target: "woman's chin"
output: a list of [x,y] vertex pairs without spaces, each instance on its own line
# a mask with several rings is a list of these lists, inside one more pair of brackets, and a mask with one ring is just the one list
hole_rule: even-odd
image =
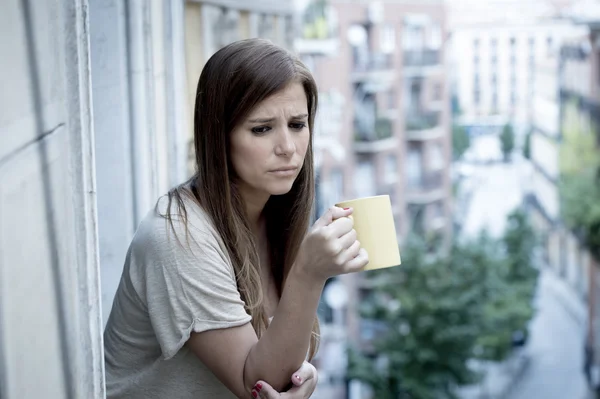
[[282,184],[274,187],[270,187],[269,193],[272,195],[283,195],[289,193],[292,188],[293,184]]

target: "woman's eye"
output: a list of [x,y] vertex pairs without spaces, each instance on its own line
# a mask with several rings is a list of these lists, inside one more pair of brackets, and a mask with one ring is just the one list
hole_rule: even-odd
[[289,125],[291,129],[296,130],[302,130],[307,125],[304,123],[293,123]]
[[252,133],[257,134],[263,134],[267,132],[270,128],[266,126],[258,126],[260,127],[255,127],[251,129]]

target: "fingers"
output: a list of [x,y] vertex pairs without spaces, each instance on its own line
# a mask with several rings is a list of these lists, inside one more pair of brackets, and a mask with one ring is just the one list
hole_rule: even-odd
[[346,217],[342,217],[335,220],[330,224],[323,229],[329,230],[330,236],[334,237],[339,238],[345,235],[351,231],[354,225],[353,219]]
[[352,214],[352,208],[345,209],[333,206],[315,222],[314,227],[317,228],[324,227],[329,225],[335,220],[341,218],[346,217]]
[[349,248],[342,252],[338,255],[337,263],[341,265],[344,265],[353,260],[359,255],[361,247],[359,241],[354,241],[354,242]]
[[362,270],[368,264],[369,260],[368,253],[364,248],[360,248],[358,252],[357,256],[350,260],[345,264],[345,273],[350,273]]
[[302,365],[300,369],[293,374],[291,378],[292,383],[296,386],[299,386],[305,383],[305,382],[314,378],[316,379],[317,373],[316,368],[311,364],[305,361]]
[[271,399],[276,399],[280,398],[280,394],[267,383],[263,381],[257,382],[252,390],[252,398]]
[[348,249],[349,248],[355,243],[357,239],[357,235],[356,231],[353,229],[347,233],[340,237],[338,241],[341,246],[342,250]]

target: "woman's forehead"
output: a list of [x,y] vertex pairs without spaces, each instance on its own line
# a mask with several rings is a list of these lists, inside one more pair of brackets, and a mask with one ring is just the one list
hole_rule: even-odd
[[308,115],[308,107],[306,94],[302,85],[297,83],[287,86],[282,90],[265,99],[256,106],[250,113],[248,118],[249,120],[256,119],[274,118],[282,116],[286,117]]

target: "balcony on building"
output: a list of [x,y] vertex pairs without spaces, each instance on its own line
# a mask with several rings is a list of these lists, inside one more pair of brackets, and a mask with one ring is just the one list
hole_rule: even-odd
[[354,53],[351,78],[353,82],[365,82],[369,83],[376,88],[379,87],[384,90],[393,84],[396,74],[393,63],[393,54],[364,51],[355,48]]
[[410,111],[406,113],[405,120],[405,135],[408,140],[417,141],[434,139],[442,137],[444,135],[444,131],[442,123],[442,114],[438,111],[420,111],[412,112]]
[[434,172],[427,172],[415,178],[409,178],[407,188],[407,202],[414,204],[426,204],[434,202],[444,198],[445,197],[444,180],[444,175],[443,171],[438,171]]
[[393,123],[391,119],[385,117],[379,116],[375,118],[374,122],[369,123],[369,121],[364,120],[357,116],[354,122],[354,151],[360,153],[376,153],[392,149],[397,147],[398,141],[393,132]]
[[405,76],[420,76],[443,71],[442,59],[440,50],[423,48],[424,49],[415,49],[405,50],[403,53],[403,72]]
[[325,2],[311,2],[305,12],[301,37],[294,40],[294,45],[295,49],[298,53],[303,55],[324,56],[335,56],[339,49],[339,38],[337,35],[337,26],[332,22],[336,20],[329,15],[331,11]]

